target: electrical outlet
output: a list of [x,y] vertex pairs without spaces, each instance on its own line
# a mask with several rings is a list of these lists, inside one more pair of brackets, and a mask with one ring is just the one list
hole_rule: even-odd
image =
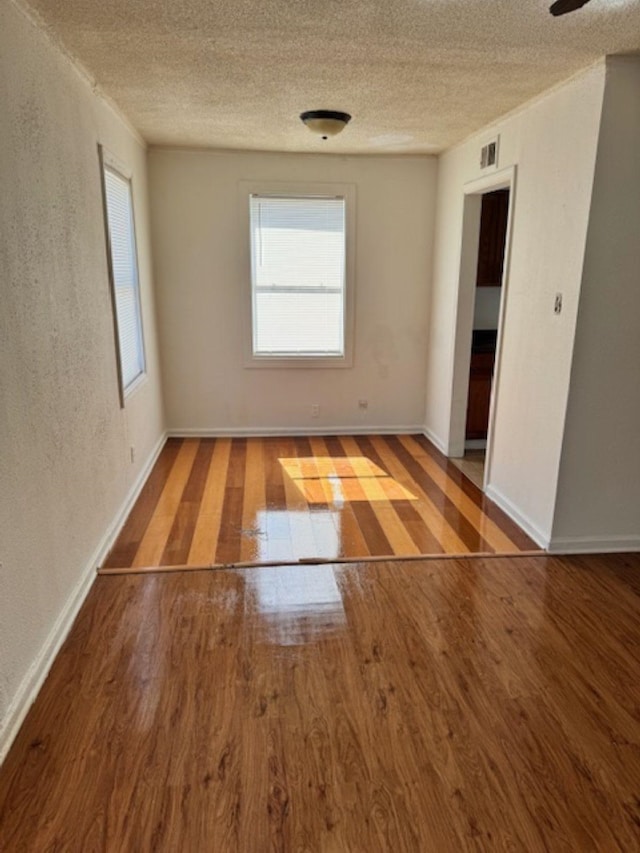
[[315,418],[319,417],[320,411],[320,405],[318,404],[312,404],[311,407],[311,418]]
[[368,408],[368,400],[366,399],[360,399],[358,402],[358,408],[361,410],[367,410]]
[[561,313],[562,309],[562,305],[563,299],[562,293],[558,293],[555,295],[554,306],[554,312],[556,315]]

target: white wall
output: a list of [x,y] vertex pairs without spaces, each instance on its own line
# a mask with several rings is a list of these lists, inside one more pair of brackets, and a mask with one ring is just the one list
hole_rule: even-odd
[[[428,157],[389,158],[211,152],[152,149],[149,154],[154,254],[158,293],[165,399],[169,427],[177,431],[204,430],[217,431],[417,427],[424,421],[427,310],[430,280],[436,160]],[[243,367],[243,313],[249,236],[240,217],[238,182],[248,180],[352,183],[357,186],[355,352],[353,369],[249,369]],[[311,419],[310,404],[320,404],[320,418]],[[358,411],[358,399],[369,400],[368,412]]]
[[[500,133],[500,168],[517,165],[510,263],[500,372],[496,379],[494,438],[489,492],[543,543],[548,541],[551,533],[588,218],[605,73],[603,62],[440,157],[427,379],[426,430],[445,449],[449,447],[452,411],[452,387],[464,185],[480,177],[479,152],[483,142]],[[553,312],[554,293],[564,293],[564,311],[557,317]]]
[[482,287],[476,287],[473,325],[473,329],[484,330],[494,330],[498,328],[499,311],[502,291],[501,287],[492,287],[484,286]]
[[[0,316],[0,537],[0,760],[78,603],[93,577],[95,556],[125,497],[164,432],[151,284],[145,162],[146,152],[122,120],[92,92],[90,85],[39,29],[9,2],[0,6],[0,240],[0,282],[2,301]],[[128,400],[124,412],[119,406],[97,151],[99,141],[134,170],[134,195],[149,379]],[[129,445],[136,447],[136,464],[129,461]]]
[[640,455],[637,448],[640,427],[640,59],[612,58],[607,60],[606,84],[580,302],[558,493],[557,511],[553,532],[553,548],[640,550]]

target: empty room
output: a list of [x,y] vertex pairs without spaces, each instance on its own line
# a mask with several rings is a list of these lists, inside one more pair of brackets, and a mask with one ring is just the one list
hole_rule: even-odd
[[0,0],[0,770],[0,851],[438,851],[637,851],[640,845],[640,457],[635,451],[640,422],[640,2],[636,0],[302,0],[170,3],[165,0]]

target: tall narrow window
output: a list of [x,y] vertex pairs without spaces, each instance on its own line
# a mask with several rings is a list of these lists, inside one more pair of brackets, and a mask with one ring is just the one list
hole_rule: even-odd
[[345,199],[341,197],[289,197],[252,194],[250,200],[253,357],[288,358],[342,358],[345,354],[346,279],[345,274]]
[[145,366],[140,303],[137,259],[131,187],[131,181],[103,159],[104,195],[107,225],[109,266],[118,345],[118,357],[121,404],[127,391],[144,372]]

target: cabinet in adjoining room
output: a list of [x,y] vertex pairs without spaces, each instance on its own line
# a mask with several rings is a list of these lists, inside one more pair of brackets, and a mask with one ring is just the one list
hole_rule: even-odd
[[471,440],[486,439],[488,426],[492,382],[495,357],[496,332],[492,330],[478,330],[474,331],[471,357],[466,428],[466,439]]
[[466,439],[470,441],[485,440],[487,436],[499,314],[509,206],[509,189],[487,192],[482,198],[477,267],[474,324],[471,353],[466,429]]

